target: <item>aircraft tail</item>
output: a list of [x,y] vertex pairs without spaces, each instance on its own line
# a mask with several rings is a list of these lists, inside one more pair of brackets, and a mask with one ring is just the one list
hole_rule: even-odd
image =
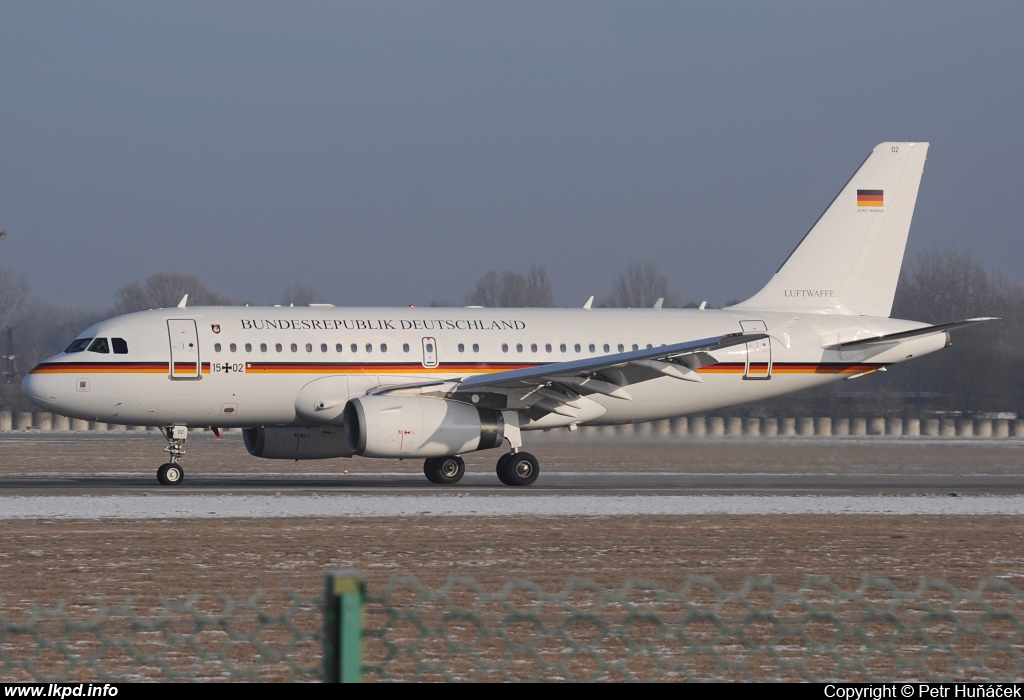
[[887,142],[876,147],[764,288],[749,299],[733,307],[739,309],[848,314],[888,317],[891,311],[929,143],[924,142]]

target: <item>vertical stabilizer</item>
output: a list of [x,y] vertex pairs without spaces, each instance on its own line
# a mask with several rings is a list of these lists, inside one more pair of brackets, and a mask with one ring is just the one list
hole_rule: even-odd
[[929,143],[923,142],[888,142],[877,146],[765,287],[751,298],[739,304],[735,308],[867,315],[885,317],[890,315]]

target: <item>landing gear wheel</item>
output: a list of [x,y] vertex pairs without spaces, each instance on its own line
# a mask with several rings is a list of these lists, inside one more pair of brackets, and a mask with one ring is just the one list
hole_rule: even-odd
[[505,484],[511,486],[528,486],[535,482],[539,474],[539,462],[533,455],[525,452],[518,452],[504,455],[498,460],[496,471],[499,479]]
[[428,480],[436,484],[453,484],[458,482],[464,476],[465,470],[465,464],[463,459],[458,456],[452,456],[440,458],[431,458],[424,461],[424,473]]
[[173,463],[167,463],[159,467],[157,474],[158,481],[163,485],[168,486],[175,486],[182,483],[184,476],[184,470],[180,465]]
[[498,477],[501,482],[507,485],[514,485],[508,479],[508,473],[507,462],[513,455],[510,453],[506,453],[501,456],[498,461],[496,467],[496,472]]

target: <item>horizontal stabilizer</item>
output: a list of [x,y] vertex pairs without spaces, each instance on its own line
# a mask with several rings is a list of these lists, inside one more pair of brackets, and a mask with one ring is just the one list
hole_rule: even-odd
[[851,348],[903,340],[914,337],[922,336],[940,332],[945,332],[969,325],[999,319],[992,317],[981,317],[930,326],[868,338],[835,344],[825,348],[832,350],[845,350]]

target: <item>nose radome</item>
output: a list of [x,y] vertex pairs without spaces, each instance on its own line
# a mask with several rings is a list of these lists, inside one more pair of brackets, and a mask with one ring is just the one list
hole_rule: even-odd
[[25,376],[22,382],[22,388],[23,392],[28,399],[40,407],[49,409],[53,407],[58,401],[56,389],[56,382],[54,377],[32,372]]

